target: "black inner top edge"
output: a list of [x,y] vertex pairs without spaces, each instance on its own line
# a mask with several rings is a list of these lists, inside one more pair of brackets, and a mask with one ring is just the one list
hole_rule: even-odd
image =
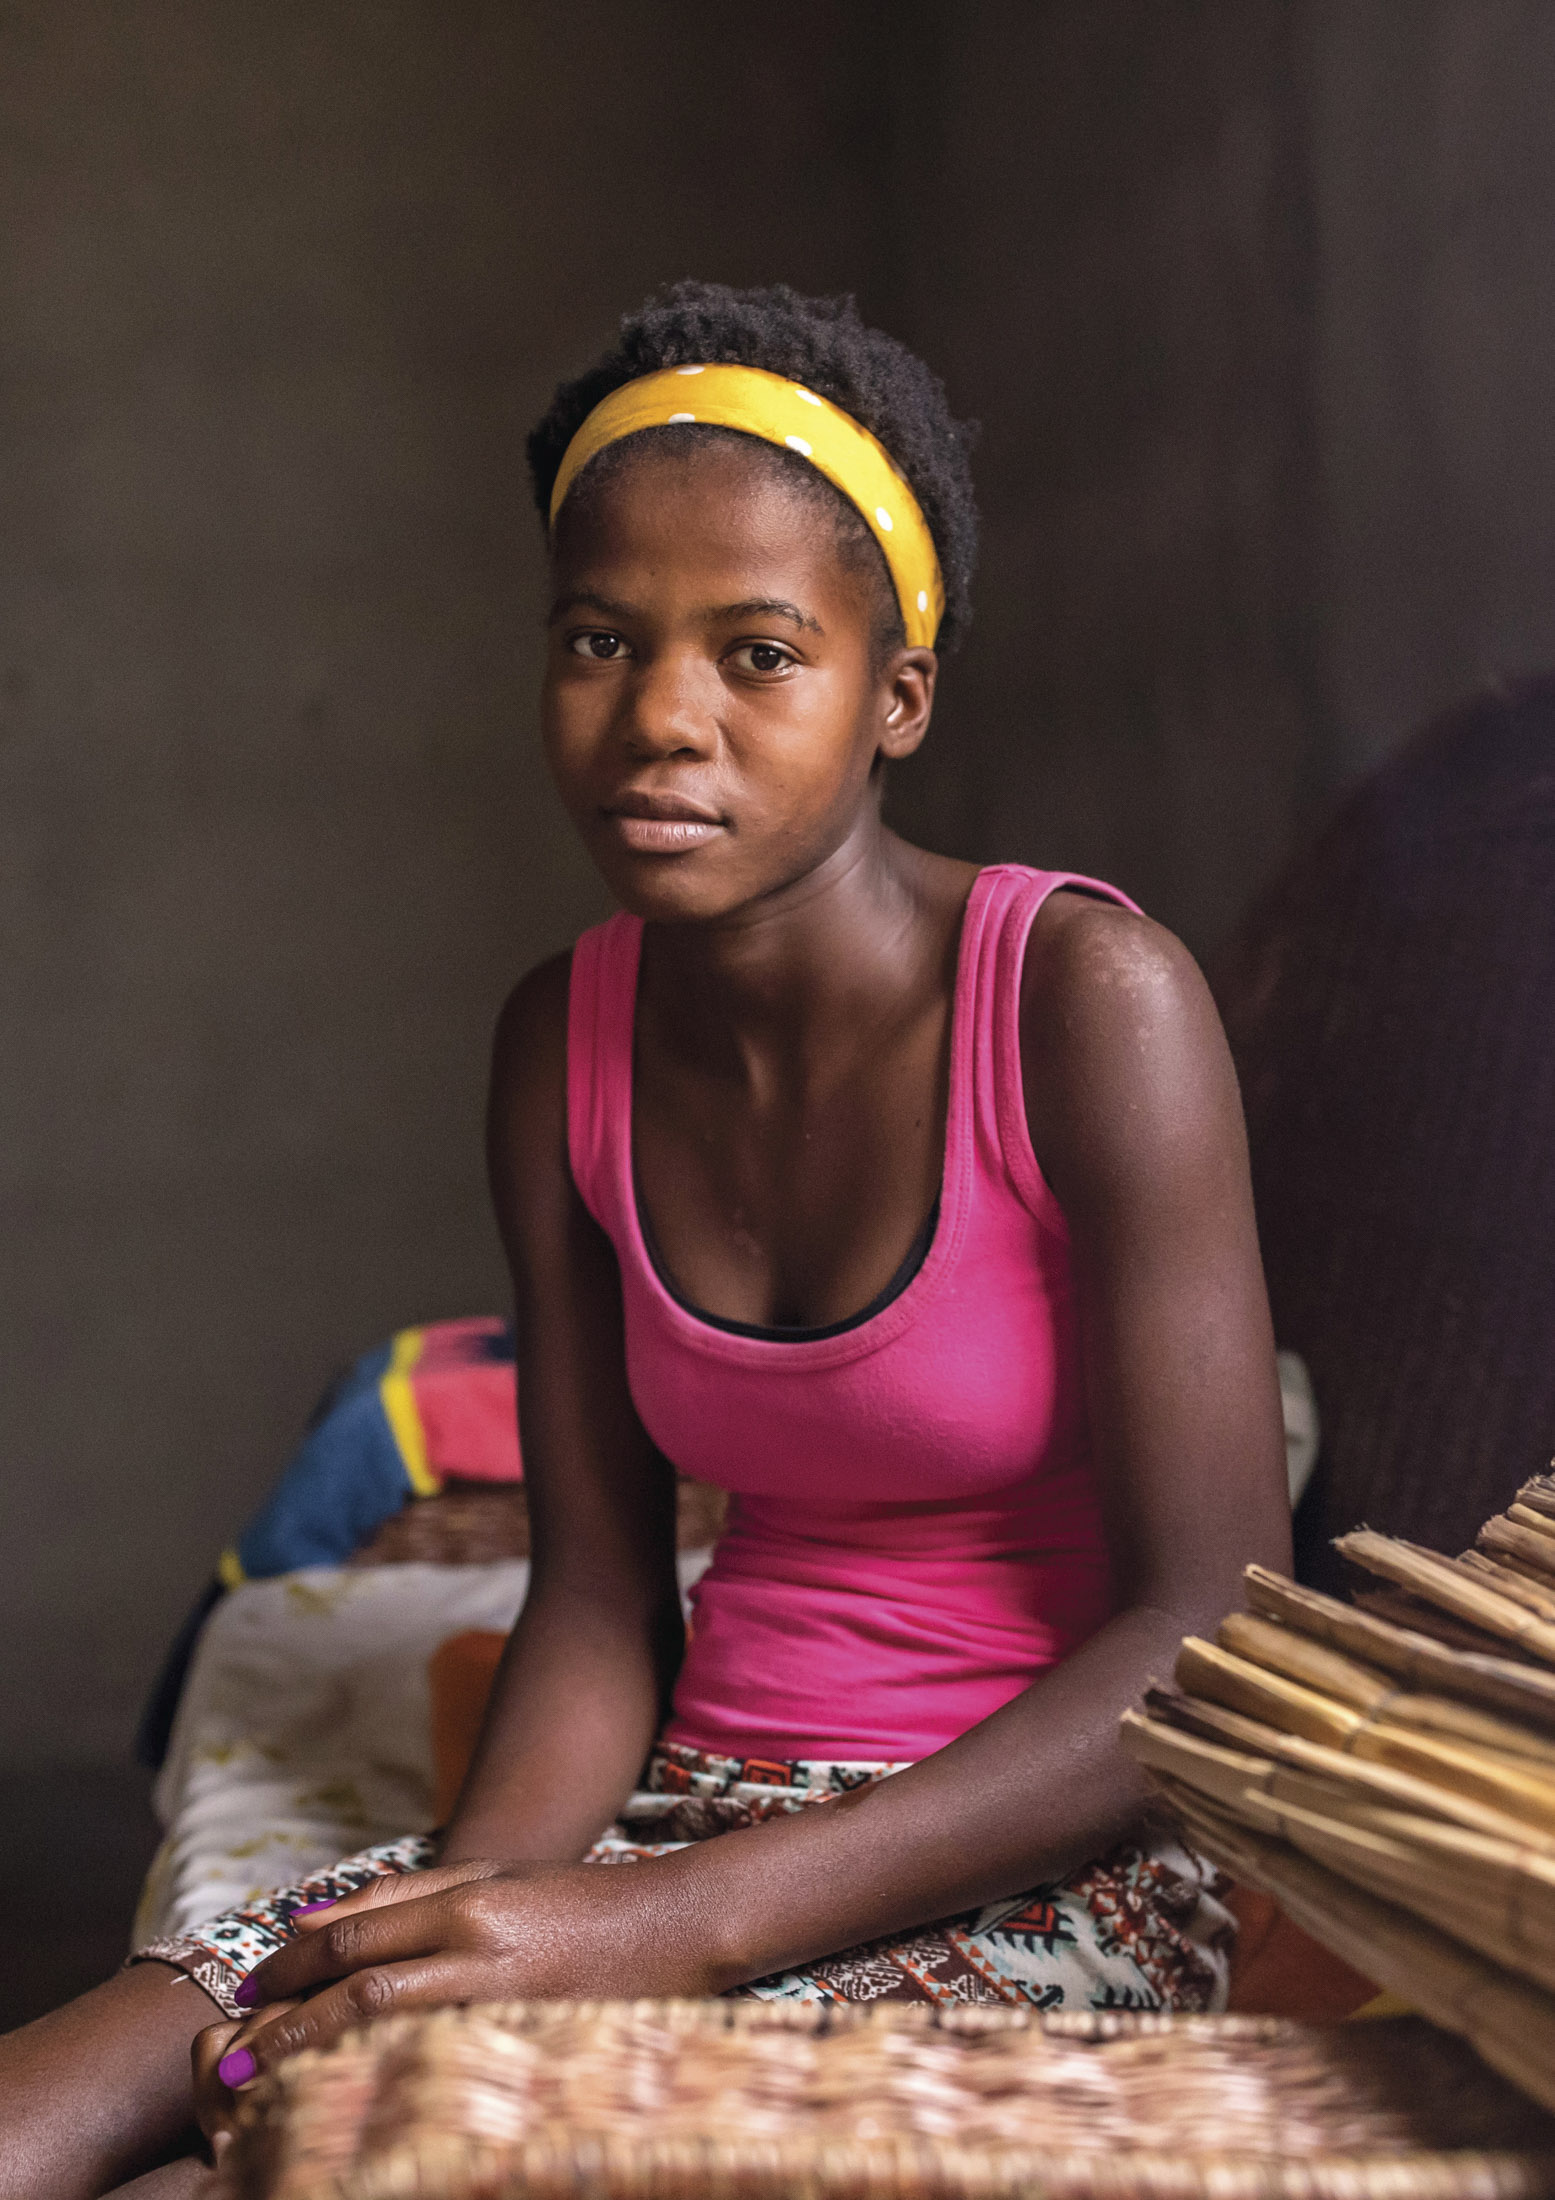
[[939,1217],[941,1200],[937,1193],[928,1216],[889,1281],[861,1311],[845,1319],[821,1326],[759,1325],[718,1316],[696,1305],[681,1292],[668,1270],[655,1238],[634,1172],[634,1195],[640,1232],[655,1275],[674,1302],[701,1323],[727,1334],[761,1340],[801,1343],[819,1341],[844,1334],[872,1320],[905,1291],[924,1264],[931,1248]]

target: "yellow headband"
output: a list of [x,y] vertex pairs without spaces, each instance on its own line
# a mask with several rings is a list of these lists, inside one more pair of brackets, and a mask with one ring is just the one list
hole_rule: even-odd
[[934,541],[914,493],[876,438],[838,406],[784,377],[748,366],[711,364],[662,369],[619,387],[596,406],[579,428],[564,454],[552,493],[549,515],[552,525],[573,482],[590,459],[613,442],[652,427],[693,422],[735,429],[798,452],[858,508],[878,541],[893,580],[909,646],[933,647],[943,611],[944,589]]

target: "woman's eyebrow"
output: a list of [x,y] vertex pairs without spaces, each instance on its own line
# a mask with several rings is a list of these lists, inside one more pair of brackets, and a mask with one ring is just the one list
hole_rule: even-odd
[[[739,619],[773,617],[787,621],[802,631],[824,637],[824,629],[819,621],[789,600],[772,598],[754,598],[708,608],[698,615],[709,624]],[[552,626],[573,612],[587,610],[614,621],[626,622],[640,615],[638,607],[615,600],[590,589],[568,590],[554,601],[547,616],[547,623]]]
[[778,617],[786,620],[803,630],[819,635],[825,634],[820,622],[791,602],[783,599],[759,598],[721,606],[710,611],[706,616],[715,620],[755,617]]
[[609,598],[591,590],[569,590],[553,602],[547,617],[547,624],[553,624],[572,611],[582,609],[592,610],[609,619],[625,621],[637,615],[635,607]]

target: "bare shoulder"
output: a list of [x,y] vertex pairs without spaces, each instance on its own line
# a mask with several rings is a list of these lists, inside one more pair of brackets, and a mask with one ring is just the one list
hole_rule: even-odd
[[1197,1146],[1242,1148],[1239,1094],[1220,1022],[1206,982],[1191,954],[1171,932],[1135,911],[1076,892],[1063,890],[1050,896],[1033,924],[1024,965],[1021,1004],[1021,1048],[1027,1115],[1034,1146],[1057,1188],[1097,1185],[1130,1164],[1154,1172]]
[[1022,990],[1022,1029],[1052,1016],[1100,1028],[1117,1021],[1135,1030],[1205,1013],[1214,1021],[1215,1013],[1205,980],[1191,954],[1171,932],[1139,912],[1079,891],[1064,889],[1049,895],[1033,923],[1026,950]]

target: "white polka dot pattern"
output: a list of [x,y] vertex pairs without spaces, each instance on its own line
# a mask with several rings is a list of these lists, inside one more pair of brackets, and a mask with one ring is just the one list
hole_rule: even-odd
[[[759,368],[712,362],[661,369],[618,387],[597,405],[576,432],[564,455],[553,486],[550,509],[553,523],[574,478],[596,453],[617,440],[658,426],[697,423],[731,428],[796,452],[854,504],[870,527],[883,554],[900,604],[908,644],[933,647],[943,606],[943,585],[933,538],[910,483],[878,440],[846,411],[802,385]],[[681,410],[676,379],[698,377],[697,410]]]

